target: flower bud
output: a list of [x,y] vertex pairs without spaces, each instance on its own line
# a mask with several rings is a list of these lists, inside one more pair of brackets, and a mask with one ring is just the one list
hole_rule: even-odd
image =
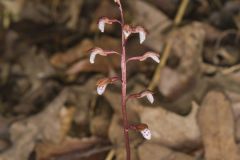
[[107,56],[107,55],[103,50],[103,49],[97,47],[95,48],[90,50],[90,62],[92,65],[95,61],[96,54],[97,56],[98,54],[102,56]]
[[160,63],[159,54],[152,52],[147,52],[142,56],[140,56],[142,57],[138,59],[141,61],[143,61],[147,59],[148,58],[150,58],[154,60],[155,62]]
[[151,91],[147,90],[143,91],[139,93],[130,95],[128,98],[128,99],[133,98],[138,98],[139,99],[140,98],[147,97],[148,101],[151,103],[155,102],[154,101],[153,93]]
[[105,24],[111,24],[117,20],[113,20],[106,17],[101,17],[98,22],[98,27],[101,32],[104,32],[105,26]]
[[111,84],[119,80],[119,78],[117,77],[109,77],[111,78],[106,78],[100,79],[97,83],[97,92],[100,96],[101,95],[105,92],[105,90],[108,84]]
[[140,132],[145,139],[150,140],[151,138],[151,132],[149,128],[148,129],[148,125],[144,124],[139,124],[135,126],[136,130]]
[[145,41],[147,32],[146,31],[143,27],[139,26],[138,25],[135,29],[135,33],[139,33],[140,43],[141,44]]

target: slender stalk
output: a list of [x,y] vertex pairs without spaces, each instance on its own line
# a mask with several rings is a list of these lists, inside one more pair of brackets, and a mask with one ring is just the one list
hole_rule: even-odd
[[126,152],[126,160],[130,160],[130,151],[129,134],[128,133],[129,129],[128,126],[128,120],[126,108],[126,74],[126,48],[125,50],[126,41],[124,37],[123,28],[125,23],[124,20],[123,12],[121,2],[120,3],[119,7],[121,15],[122,40],[122,49],[121,62],[122,86],[122,97],[121,101],[122,105],[122,113],[124,129],[125,144]]

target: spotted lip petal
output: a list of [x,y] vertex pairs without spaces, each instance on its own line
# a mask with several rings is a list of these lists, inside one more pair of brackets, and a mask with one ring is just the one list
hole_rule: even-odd
[[97,92],[100,96],[101,95],[104,93],[107,86],[107,84],[103,85],[99,85],[97,88]]
[[147,128],[144,129],[140,131],[142,135],[145,139],[150,140],[151,138],[151,131]]

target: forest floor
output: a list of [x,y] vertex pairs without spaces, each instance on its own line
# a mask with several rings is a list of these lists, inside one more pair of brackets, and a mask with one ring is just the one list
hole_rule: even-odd
[[[113,0],[16,0],[0,0],[0,160],[125,160],[125,154],[121,108],[121,84],[109,85],[102,96],[97,95],[96,84],[100,78],[120,75],[120,56],[97,56],[94,64],[89,63],[89,50],[94,47],[121,52],[121,28],[116,25],[107,25],[104,34],[99,31],[97,24],[99,18],[103,16],[119,19],[121,14]],[[234,0],[140,0],[122,0],[126,22],[134,26],[141,25],[147,29],[148,34],[145,42],[140,46],[137,34],[132,35],[128,40],[127,46],[127,57],[139,56],[148,50],[160,53],[160,64],[155,63],[150,59],[143,62],[134,62],[128,63],[127,72],[127,93],[137,93],[145,89],[153,90],[155,99],[153,106],[145,99],[138,100],[132,99],[128,101],[127,107],[130,124],[146,123],[153,134],[150,141],[144,140],[139,132],[130,131],[130,139],[132,156],[131,160],[240,160],[240,31],[240,0]]]

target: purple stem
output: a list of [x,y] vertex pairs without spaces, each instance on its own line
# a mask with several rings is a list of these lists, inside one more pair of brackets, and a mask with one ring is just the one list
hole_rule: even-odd
[[126,152],[126,160],[130,160],[131,155],[130,151],[129,134],[128,135],[129,130],[128,126],[128,120],[126,108],[126,50],[125,48],[126,42],[123,31],[124,23],[125,25],[124,19],[122,7],[121,3],[120,1],[119,7],[121,15],[121,19],[122,35],[122,46],[121,63],[122,81],[122,97],[121,101],[122,105],[122,113],[124,129],[125,144]]

